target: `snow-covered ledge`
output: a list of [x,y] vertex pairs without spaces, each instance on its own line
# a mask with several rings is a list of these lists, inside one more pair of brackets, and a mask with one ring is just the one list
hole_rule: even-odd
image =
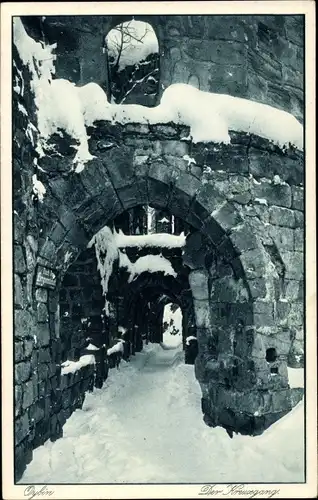
[[92,126],[96,121],[101,120],[122,124],[132,123],[147,124],[163,124],[172,123],[190,126],[190,138],[195,143],[202,142],[227,143],[231,142],[229,130],[257,135],[270,141],[282,148],[291,145],[298,149],[303,149],[303,127],[293,115],[265,104],[233,96],[200,91],[188,84],[178,83],[170,85],[163,93],[160,104],[156,107],[150,108],[139,105],[117,105],[108,102],[106,94],[98,84],[90,83],[82,87],[77,87],[66,79],[52,79],[55,71],[53,50],[55,46],[43,47],[27,35],[20,18],[14,18],[14,42],[24,64],[29,67],[32,76],[31,87],[35,95],[35,101],[38,111],[38,142],[37,147],[40,157],[50,136],[63,130],[77,141],[77,151],[74,161],[75,172],[80,172],[92,157],[88,147],[87,126]]

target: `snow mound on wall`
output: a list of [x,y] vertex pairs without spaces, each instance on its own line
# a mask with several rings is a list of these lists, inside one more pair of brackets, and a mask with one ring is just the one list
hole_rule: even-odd
[[84,116],[86,125],[92,125],[97,120],[106,120],[116,123],[132,123],[151,124],[172,122],[189,126],[193,142],[203,142],[230,143],[229,130],[254,134],[267,139],[282,147],[292,144],[299,149],[303,149],[303,128],[300,122],[291,114],[268,105],[249,100],[231,96],[201,91],[187,84],[172,84],[164,91],[159,107],[149,108],[139,105],[120,105],[108,103],[106,96],[97,84],[90,83],[79,91],[82,107],[85,111]]
[[154,255],[150,254],[139,258],[133,264],[129,259],[127,255],[119,251],[119,263],[121,267],[127,268],[130,275],[128,282],[132,282],[136,277],[144,272],[148,272],[153,273],[158,272],[162,272],[166,275],[170,275],[177,278],[177,274],[174,270],[169,260],[161,255]]
[[175,248],[184,247],[186,238],[183,232],[179,235],[174,235],[166,233],[158,233],[143,235],[125,235],[120,229],[119,233],[115,233],[116,243],[119,248],[130,247],[155,247],[157,246],[167,248]]
[[26,33],[20,18],[14,18],[14,42],[24,64],[28,66],[32,74],[31,87],[35,95],[35,103],[38,110],[38,129],[40,134],[38,147],[39,153],[43,155],[41,143],[45,144],[48,137],[60,129],[64,130],[79,143],[74,161],[75,171],[80,172],[84,167],[85,162],[92,158],[89,152],[86,126],[92,125],[97,120],[105,120],[120,124],[131,123],[151,124],[172,122],[189,126],[193,142],[203,142],[230,143],[229,130],[239,131],[258,135],[269,140],[282,147],[290,144],[301,150],[303,146],[303,127],[291,114],[264,104],[241,98],[201,91],[190,85],[180,83],[169,86],[164,92],[159,107],[149,108],[139,105],[119,105],[109,103],[106,95],[98,84],[90,83],[82,87],[77,87],[69,81],[61,79],[51,79],[55,72],[54,63],[55,57],[52,52],[56,45],[46,46],[36,42]]
[[115,345],[107,350],[107,355],[109,356],[115,353],[123,353],[124,351],[124,342],[123,340],[119,340]]
[[28,36],[20,18],[14,16],[13,23],[13,39],[23,64],[28,67],[31,74],[30,86],[34,94],[35,103],[37,110],[37,125],[38,139],[37,150],[40,156],[44,155],[43,150],[47,140],[53,133],[58,133],[60,128],[66,132],[80,144],[74,147],[77,151],[74,161],[78,172],[82,169],[85,162],[93,158],[88,151],[87,135],[78,90],[73,83],[63,79],[52,79],[55,72],[54,64],[56,57],[53,53],[56,44],[46,46]]
[[182,84],[173,84],[166,89],[162,97],[160,106],[171,110],[174,117],[173,121],[187,125],[191,127],[191,132],[194,142],[204,142],[208,141],[230,143],[229,130],[241,132],[252,133],[272,141],[282,147],[291,143],[301,150],[303,146],[303,127],[293,115],[268,105],[245,99],[223,94],[210,93],[198,90],[190,85]]
[[87,354],[80,357],[81,358],[77,361],[72,361],[68,360],[63,363],[62,364],[61,375],[65,375],[69,373],[74,373],[79,370],[83,367],[91,364],[95,364],[95,357],[96,356]]

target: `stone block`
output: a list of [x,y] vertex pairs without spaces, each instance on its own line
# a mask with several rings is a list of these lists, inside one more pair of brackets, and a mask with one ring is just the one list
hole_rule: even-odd
[[46,304],[42,303],[44,302],[39,302],[37,305],[37,319],[38,323],[47,323],[48,321],[48,312]]
[[46,303],[46,301],[47,303],[48,293],[47,289],[43,288],[37,288],[35,294],[35,298],[37,302],[41,302]]
[[39,347],[41,347],[49,345],[50,341],[50,334],[49,327],[48,323],[39,323],[37,326],[37,333],[36,331],[37,343]]
[[255,301],[254,304],[254,323],[256,327],[271,327],[275,326],[274,316],[274,312],[273,303],[269,303],[265,302]]
[[300,284],[301,282],[297,280],[285,280],[285,298],[289,301],[295,301],[299,300],[299,290]]
[[[247,279],[261,278],[264,277],[265,271],[265,263],[263,255],[259,249],[253,249],[243,253],[242,254],[239,259],[244,270]],[[234,266],[234,260],[233,263]]]
[[304,275],[304,256],[302,252],[288,251],[285,250],[280,252],[281,256],[286,268],[285,278],[293,280],[302,280]]
[[210,328],[211,326],[210,311],[209,301],[198,300],[194,300],[194,308],[196,320],[196,326],[199,328]]
[[208,279],[208,275],[207,271],[203,270],[195,270],[189,273],[189,282],[193,298],[197,300],[208,300],[209,298]]
[[294,250],[294,229],[292,229],[285,227],[273,226],[269,226],[269,233],[276,245],[279,250],[283,250],[292,251]]
[[15,420],[15,443],[16,445],[20,443],[28,434],[30,428],[30,424],[27,412],[24,412],[22,415]]
[[44,417],[44,410],[38,401],[36,401],[30,406],[29,411],[29,418],[31,423],[37,423],[41,421]]
[[21,245],[14,245],[14,272],[18,274],[22,274],[26,272],[27,269],[24,255],[23,250]]
[[23,339],[27,337],[33,337],[34,331],[34,321],[32,316],[29,311],[21,310],[16,310],[14,313],[14,333],[15,337]]
[[223,204],[212,213],[212,215],[219,224],[224,231],[227,232],[233,229],[236,225],[242,224],[243,220],[233,204],[228,202]]
[[249,289],[252,299],[264,298],[266,295],[266,280],[263,278],[257,278],[253,279],[249,279],[248,283],[249,287]]
[[27,358],[31,357],[34,346],[34,339],[25,339],[24,342],[24,354],[25,358]]
[[[90,195],[84,187],[81,181],[79,174],[73,173],[68,176],[67,178],[59,177],[52,179],[50,179],[49,184],[54,196],[67,206],[73,210],[78,210],[83,203],[88,199]],[[60,222],[62,223],[65,228],[68,228],[64,224],[63,220],[59,217]]]
[[61,245],[61,244],[64,240],[67,230],[58,220],[53,227],[53,228],[49,235],[50,240],[54,243],[57,247]]
[[288,318],[288,322],[290,326],[303,326],[304,322],[304,306],[303,302],[293,302],[290,306],[289,314]]
[[296,228],[300,227],[300,228],[304,229],[304,214],[303,212],[298,210],[294,210],[295,220],[295,226]]
[[133,149],[123,145],[119,148],[115,148],[107,151],[107,155],[105,154],[103,159],[103,163],[107,170],[112,183],[115,189],[123,188],[125,186],[132,184],[134,181],[133,160],[133,156],[134,152]]
[[292,208],[302,211],[304,210],[304,203],[305,199],[304,192],[304,188],[302,187],[296,186],[292,186]]
[[47,238],[43,245],[40,249],[39,252],[39,256],[46,260],[47,261],[53,266],[55,264],[57,255],[57,248],[53,241]]
[[287,184],[280,184],[276,185],[269,182],[264,181],[259,184],[253,184],[252,193],[255,199],[267,200],[268,205],[272,205],[290,208],[292,202],[291,187]]
[[211,288],[210,297],[212,302],[227,302],[232,303],[236,302],[238,296],[240,283],[231,276],[225,276],[225,277],[218,279],[212,281]]
[[36,262],[37,246],[38,246],[34,239],[30,234],[26,239],[24,248],[25,248],[26,263],[27,269],[29,272],[33,272],[35,267]]
[[28,381],[23,385],[23,393],[22,406],[23,410],[24,410],[30,407],[34,400],[34,387],[32,379]]
[[15,342],[14,346],[15,348],[15,363],[17,363],[23,360],[24,358],[23,342]]
[[207,248],[201,233],[197,232],[193,232],[189,237],[188,235],[182,258],[184,264],[192,269],[199,269],[205,267],[205,261]]
[[248,203],[251,199],[250,182],[248,178],[243,175],[229,175],[229,192],[227,195],[228,199],[244,204]]
[[276,319],[278,323],[286,322],[289,312],[290,312],[291,304],[285,301],[277,301],[276,305],[276,309],[275,313]]
[[59,298],[57,293],[54,289],[49,292],[48,309],[50,313],[54,313],[56,312],[58,308]]
[[23,291],[20,278],[16,273],[14,276],[14,302],[15,306],[22,308],[23,308],[24,303],[23,296]]
[[161,142],[163,150],[163,154],[166,155],[170,155],[178,157],[183,157],[183,156],[188,154],[189,147],[187,143],[185,141],[169,140],[163,140]]
[[252,229],[249,225],[245,224],[241,224],[236,228],[234,228],[230,235],[231,242],[232,242],[236,250],[240,253],[247,252],[245,251],[256,249],[258,246],[257,238]]
[[34,348],[31,355],[31,367],[32,371],[36,371],[38,363],[38,351],[34,343]]
[[25,362],[22,362],[15,364],[15,380],[18,385],[22,384],[31,377],[31,363],[28,361]]
[[22,405],[22,398],[23,394],[22,387],[21,385],[15,385],[15,416],[19,415],[21,413]]
[[38,354],[38,363],[49,363],[51,360],[50,354],[50,350],[47,346],[47,348],[43,348],[39,349]]
[[[38,365],[38,376],[39,382],[45,381],[48,377],[49,379],[49,367],[47,363],[43,363]],[[41,388],[39,388],[39,389],[41,393]]]
[[286,208],[275,206],[271,206],[269,209],[269,222],[274,225],[292,228],[296,227],[295,226],[295,216],[294,211]]
[[148,197],[146,181],[138,181],[140,182],[135,181],[134,184],[117,189],[117,194],[125,210],[134,207],[140,204],[148,204]]
[[304,233],[303,229],[299,228],[296,228],[294,231],[294,250],[297,251],[304,252]]
[[[234,245],[231,239],[231,235],[223,238],[221,242],[217,247],[218,253],[223,256],[222,257],[224,261],[223,265],[227,267],[228,263],[232,261],[234,259],[239,256],[240,252],[236,245]],[[220,269],[221,275],[223,273],[223,269]],[[238,238],[237,243],[238,246],[240,243]],[[224,266],[219,266],[219,268],[222,268]]]

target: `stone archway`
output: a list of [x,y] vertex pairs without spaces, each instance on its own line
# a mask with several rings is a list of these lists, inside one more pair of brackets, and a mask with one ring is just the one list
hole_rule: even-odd
[[[54,211],[54,228],[42,236],[46,240],[39,250],[38,265],[44,264],[61,274],[78,253],[101,227],[124,211],[139,204],[147,204],[164,209],[181,218],[197,229],[197,233],[189,237],[185,251],[185,262],[191,268],[190,281],[194,299],[198,333],[199,351],[196,373],[203,391],[203,410],[212,425],[224,425],[238,431],[252,433],[261,431],[272,421],[278,418],[292,407],[288,385],[286,357],[290,348],[290,329],[282,327],[278,329],[273,321],[275,298],[271,293],[274,288],[274,275],[266,271],[274,265],[264,243],[265,236],[253,226],[253,218],[247,217],[244,196],[252,197],[250,188],[246,186],[248,174],[241,175],[233,195],[224,194],[225,177],[221,172],[202,183],[198,166],[188,165],[183,158],[189,150],[189,145],[180,139],[186,135],[182,127],[134,125],[114,126],[101,121],[97,127],[89,130],[91,151],[97,157],[79,174],[71,173],[63,177],[53,176],[48,183],[46,204]],[[279,346],[281,356],[277,362],[278,375],[273,378],[265,357],[266,347]],[[231,172],[234,152],[244,140],[244,136],[236,135],[236,145],[223,146],[223,166],[228,154],[228,165]],[[284,191],[284,186],[271,186],[269,193],[276,200]],[[274,404],[263,400],[269,390],[278,399]],[[116,146],[106,150],[106,136],[116,139]],[[202,234],[214,250],[213,255],[208,251]],[[212,168],[217,169],[216,158],[212,156]],[[244,164],[238,167],[244,171]],[[51,161],[47,156],[46,163]],[[70,260],[66,262],[66,254]]]
[[[124,315],[122,319],[122,324],[128,331],[132,331],[135,324],[134,317],[130,312],[137,310],[138,312],[145,310],[146,319],[140,323],[140,336],[144,333],[151,342],[162,342],[162,331],[163,305],[162,298],[166,297],[168,302],[172,302],[178,305],[182,311],[183,323],[183,343],[185,343],[185,337],[196,334],[195,320],[192,295],[188,280],[186,276],[179,276],[176,278],[169,276],[161,276],[161,273],[145,273],[139,276],[131,286],[127,285],[127,290],[123,289],[123,295],[125,298],[122,308]],[[138,301],[138,307],[135,306]]]
[[[75,377],[61,375],[59,353],[58,291],[65,272],[99,229],[129,208],[143,204],[165,209],[194,227],[188,238],[184,253],[184,263],[192,270],[189,277],[194,303],[199,352],[196,362],[196,374],[202,389],[202,409],[208,425],[222,425],[228,429],[251,434],[261,432],[272,422],[286,413],[298,399],[288,387],[287,358],[292,346],[293,332],[299,320],[290,309],[282,309],[286,292],[282,283],[292,272],[295,279],[301,279],[292,265],[298,257],[297,252],[284,254],[295,260],[283,263],[284,272],[278,272],[281,265],[275,256],[277,247],[265,224],[258,215],[257,194],[265,191],[272,205],[269,210],[274,221],[276,211],[288,216],[293,211],[276,205],[291,205],[289,184],[270,185],[265,181],[255,184],[247,169],[248,158],[242,153],[238,167],[234,160],[246,136],[235,136],[237,145],[222,146],[222,171],[218,173],[218,146],[205,146],[205,165],[208,161],[213,172],[206,172],[199,158],[203,151],[180,139],[188,134],[183,127],[126,125],[122,127],[100,122],[97,127],[89,130],[91,150],[96,157],[78,174],[70,171],[72,157],[65,154],[62,162],[52,155],[42,158],[41,167],[50,173],[43,202],[36,205],[37,227],[41,235],[37,250],[32,293],[35,299],[33,312],[16,311],[16,338],[23,338],[26,320],[36,333],[37,341],[32,350],[36,356],[33,367],[41,374],[41,396],[32,394],[28,401],[33,412],[39,411],[35,431],[37,437],[32,446],[36,446],[49,437],[59,436],[65,419],[82,400],[85,390],[91,386],[92,369],[88,366]],[[295,171],[282,170],[282,175],[298,176],[297,160],[288,155],[280,158],[282,162],[295,162]],[[266,361],[266,349],[276,348],[278,355],[274,362]],[[190,148],[197,159],[195,166],[184,159]],[[19,436],[23,436],[22,418],[23,410],[17,421]],[[46,370],[42,372],[41,357],[45,351]],[[107,149],[109,137],[116,141],[114,147]],[[255,155],[262,153],[255,138]],[[50,390],[45,381],[49,372]],[[243,172],[236,174],[232,171],[239,168]],[[61,383],[67,393],[60,391]],[[228,175],[234,182],[229,184]]]
[[[190,282],[194,304],[199,350],[195,372],[202,389],[202,409],[208,425],[222,425],[231,431],[253,434],[260,432],[290,409],[302,395],[288,389],[287,362],[290,358],[295,365],[303,363],[303,247],[303,156],[292,148],[281,150],[268,141],[249,134],[231,133],[231,144],[193,144],[187,127],[175,125],[116,124],[98,122],[87,130],[90,150],[95,157],[79,174],[73,171],[74,150],[67,137],[52,137],[56,151],[50,150],[39,160],[27,132],[31,120],[22,112],[18,96],[14,94],[14,139],[13,156],[15,191],[14,212],[15,346],[15,408],[16,468],[18,476],[32,456],[32,449],[49,438],[54,439],[61,435],[63,424],[74,409],[81,405],[86,390],[90,389],[94,370],[90,363],[75,374],[64,374],[61,368],[58,294],[66,272],[96,232],[128,209],[143,204],[160,208],[180,218],[194,228],[186,243],[183,262],[191,269]],[[42,200],[35,194],[32,176],[35,171],[46,190]],[[85,75],[79,82],[100,81],[95,72],[92,78],[87,53]],[[22,66],[14,46],[17,66],[21,68],[26,83],[31,79],[27,68]],[[35,116],[35,104],[31,98],[26,104],[30,116]]]

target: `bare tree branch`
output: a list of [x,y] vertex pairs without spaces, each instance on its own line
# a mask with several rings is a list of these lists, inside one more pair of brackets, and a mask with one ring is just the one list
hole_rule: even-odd
[[126,99],[131,92],[136,88],[136,86],[142,83],[148,78],[154,74],[158,72],[158,68],[155,68],[155,69],[143,76],[140,80],[136,80],[132,86],[125,94],[121,100],[119,104],[123,104]]

